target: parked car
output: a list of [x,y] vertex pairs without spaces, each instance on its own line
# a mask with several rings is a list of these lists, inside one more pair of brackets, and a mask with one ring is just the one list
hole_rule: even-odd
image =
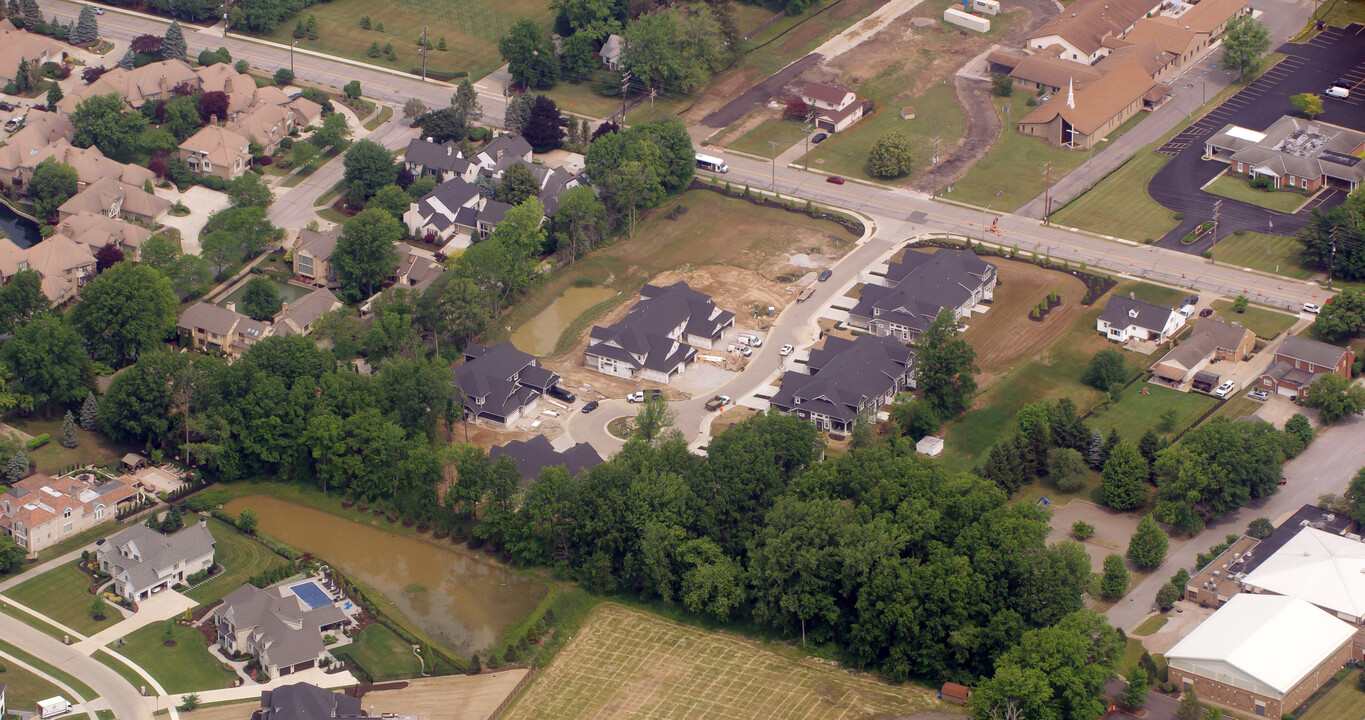
[[645,397],[643,391],[636,391],[627,395],[627,401],[631,403],[637,403],[644,402]]
[[817,277],[817,281],[823,282],[827,281],[832,275],[832,271],[829,269],[823,269]]
[[590,401],[584,405],[581,411],[584,415],[592,412],[599,407],[599,401]]
[[785,344],[779,349],[779,354],[784,357],[790,355],[794,348],[791,344]]
[[705,403],[705,408],[709,411],[716,411],[730,403],[730,397],[725,395],[716,395]]
[[1188,318],[1192,314],[1194,310],[1194,305],[1182,305],[1178,311],[1181,315]]
[[841,185],[845,183],[845,179],[840,176],[836,175],[828,176],[826,182]]
[[1252,399],[1260,401],[1264,401],[1268,399],[1268,392],[1262,389],[1258,389],[1251,392],[1248,396]]
[[573,394],[558,385],[554,385],[549,388],[548,393],[551,397],[566,403],[573,403],[576,399]]
[[1230,380],[1229,381],[1225,381],[1214,390],[1213,395],[1220,398],[1225,398],[1235,390],[1235,383]]
[[1189,306],[1197,305],[1200,299],[1199,295],[1191,295],[1184,299],[1182,305],[1191,305]]
[[1339,84],[1335,84],[1326,89],[1325,94],[1331,97],[1344,99],[1349,97],[1350,93],[1349,87]]
[[1199,317],[1203,318],[1210,317],[1215,312],[1210,308],[1205,308],[1199,312]]
[[15,106],[9,102],[0,101],[0,111],[9,112],[14,110]]
[[101,15],[101,16],[105,14],[105,9],[98,7],[94,7],[93,11],[95,15]]
[[1310,302],[1304,302],[1302,308],[1303,313],[1316,314],[1320,314],[1321,308],[1318,304]]
[[822,142],[828,138],[828,134],[824,132],[820,132],[812,136],[812,143],[818,144]]

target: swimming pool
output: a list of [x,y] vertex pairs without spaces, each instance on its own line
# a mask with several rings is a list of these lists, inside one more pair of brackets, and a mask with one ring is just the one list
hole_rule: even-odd
[[311,609],[315,609],[333,604],[331,599],[316,582],[311,580],[291,586],[289,590]]

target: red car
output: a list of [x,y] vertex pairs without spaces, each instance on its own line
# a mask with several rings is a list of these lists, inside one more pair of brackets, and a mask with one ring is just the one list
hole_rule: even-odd
[[1201,318],[1208,317],[1212,315],[1214,311],[1210,308],[1205,308],[1200,311],[1199,315]]
[[840,176],[832,175],[828,176],[826,181],[829,183],[842,185],[846,181]]

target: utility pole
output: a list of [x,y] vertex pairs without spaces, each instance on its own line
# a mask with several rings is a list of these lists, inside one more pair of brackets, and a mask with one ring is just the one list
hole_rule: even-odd
[[294,50],[298,43],[296,39],[292,44],[290,48],[290,70],[292,76],[294,73]]
[[941,140],[941,136],[935,136],[932,140],[934,144],[934,149],[932,161],[932,164],[936,166],[939,161],[939,145]]
[[1050,178],[1050,171],[1051,161],[1045,162],[1045,182],[1044,205],[1044,225],[1050,225],[1050,212],[1051,204],[1050,187],[1051,183]]
[[771,188],[776,193],[775,182],[775,153],[777,142],[775,141],[767,141],[771,148],[770,153],[772,173]]
[[427,78],[427,57],[428,43],[427,41],[428,27],[424,25],[422,36],[422,46],[421,50],[422,60],[422,81],[425,82]]
[[1213,217],[1213,242],[1210,247],[1210,256],[1209,260],[1210,264],[1214,263],[1213,253],[1216,246],[1221,207],[1221,200],[1215,201]]
[[1327,288],[1331,288],[1332,277],[1334,268],[1334,262],[1336,247],[1337,233],[1341,226],[1335,226],[1329,234],[1330,247],[1329,264],[1329,269],[1327,281]]
[[622,95],[621,124],[624,124],[626,113],[626,101],[630,78],[632,77],[629,71],[623,73],[622,84]]
[[656,89],[652,88],[650,90],[650,109],[652,114],[654,110],[654,102],[656,95]]

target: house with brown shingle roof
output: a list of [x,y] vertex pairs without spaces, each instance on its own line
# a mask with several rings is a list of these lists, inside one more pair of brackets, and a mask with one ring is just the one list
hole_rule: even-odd
[[109,480],[94,472],[78,471],[66,476],[54,478],[41,473],[35,473],[11,485],[0,497],[0,530],[11,537],[31,558],[44,549],[115,518],[119,504],[133,504],[142,498],[142,492],[123,479]]
[[1138,20],[1160,10],[1162,2],[1150,0],[1079,0],[1029,35],[1026,41],[1026,49],[1030,52],[1047,52],[1052,45],[1060,46],[1061,50],[1057,55],[1062,59],[1087,65],[1094,64],[1110,52],[1104,42],[1110,38],[1122,38]]
[[191,172],[203,175],[213,175],[224,180],[231,180],[243,174],[250,165],[249,139],[242,134],[219,125],[206,125],[179,145],[179,157],[187,163]]
[[82,212],[101,213],[111,218],[125,218],[151,225],[159,221],[172,208],[172,203],[151,193],[146,192],[139,186],[133,186],[111,178],[105,178],[90,184],[59,207],[59,218],[62,220]]
[[189,64],[180,60],[164,60],[129,70],[117,66],[100,76],[96,81],[64,97],[57,105],[58,112],[68,117],[81,101],[91,97],[112,94],[117,95],[133,108],[139,108],[148,103],[168,99],[176,87],[185,84],[198,91],[201,86],[200,78]]
[[8,137],[4,146],[0,148],[0,179],[12,183],[23,161],[60,140],[72,138],[75,129],[66,118],[55,113],[31,109],[27,113],[24,127]]
[[308,336],[312,331],[314,322],[327,313],[343,307],[343,303],[327,288],[316,290],[293,302],[284,302],[279,312],[274,316],[273,323],[276,334]]
[[319,287],[337,287],[339,283],[331,265],[332,254],[343,230],[342,226],[338,225],[324,232],[302,229],[296,239],[293,248],[293,267],[295,275],[302,281]]
[[1164,100],[1169,92],[1169,87],[1155,81],[1155,75],[1160,73],[1143,55],[1130,54],[1125,57],[1116,56],[1099,63],[1104,77],[1078,86],[1071,86],[1057,93],[1018,122],[1016,128],[1020,133],[1041,138],[1054,145],[1072,149],[1086,149],[1116,130],[1127,120],[1140,111],[1154,107]]
[[44,280],[43,289],[54,306],[75,298],[73,293],[95,277],[96,260],[89,247],[60,234],[55,234],[25,250],[29,268],[39,273]]
[[8,19],[0,21],[0,84],[14,83],[19,64],[24,60],[41,65],[46,62],[60,60],[66,45],[46,37],[20,29],[12,22]]
[[234,121],[228,124],[227,128],[258,143],[267,155],[273,155],[278,148],[279,143],[295,126],[295,119],[292,113],[284,106],[258,101],[249,109],[238,115]]
[[82,212],[70,216],[62,220],[58,227],[58,232],[90,248],[92,253],[111,243],[117,245],[124,254],[124,258],[137,262],[141,260],[141,246],[152,234],[150,230],[135,224],[113,219],[98,213]]
[[194,347],[200,350],[218,352],[233,356],[240,355],[260,340],[273,334],[273,327],[269,324],[254,320],[236,311],[233,303],[228,303],[228,308],[201,301],[196,303],[182,313],[177,322],[177,329],[191,340]]
[[251,108],[257,97],[257,88],[255,82],[250,75],[238,72],[229,64],[218,63],[205,67],[199,68],[196,72],[199,78],[201,92],[224,92],[229,97],[228,116],[222,120],[232,120],[240,113]]
[[853,124],[862,117],[865,107],[853,91],[842,85],[813,82],[805,84],[801,92],[801,99],[813,110],[816,127],[827,132],[839,132]]
[[31,152],[22,159],[10,181],[14,187],[26,192],[26,187],[38,165],[48,159],[70,166],[76,171],[78,179],[78,190],[98,180],[109,178],[142,188],[146,182],[155,178],[155,174],[146,168],[137,165],[121,163],[106,156],[96,147],[81,148],[71,145],[65,137],[57,139],[47,146]]
[[1153,366],[1153,372],[1156,376],[1178,383],[1184,383],[1211,363],[1228,362],[1235,364],[1249,357],[1255,346],[1255,334],[1239,324],[1231,324],[1210,318],[1196,323],[1190,336],[1181,342]]

